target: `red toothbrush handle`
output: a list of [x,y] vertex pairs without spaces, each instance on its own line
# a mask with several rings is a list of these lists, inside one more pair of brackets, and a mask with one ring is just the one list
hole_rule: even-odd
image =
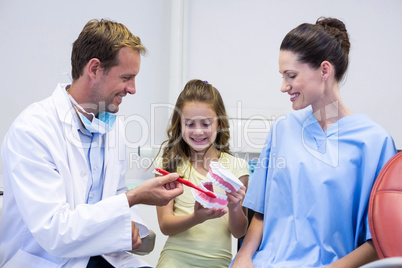
[[216,198],[216,195],[213,193],[209,191],[206,191],[200,188],[189,181],[179,178],[178,177],[177,181],[183,184],[193,188],[204,193],[208,196],[214,198]]
[[155,168],[156,171],[163,175],[166,175],[171,174],[169,172],[160,168]]
[[177,181],[188,186],[203,192],[205,192],[204,190],[200,189],[200,188],[189,181],[179,178],[178,177]]
[[[178,177],[177,181],[185,185],[193,188],[200,191],[213,198],[216,198],[216,195],[214,193],[207,191],[204,190],[195,185],[189,181],[179,178]],[[155,170],[159,172],[160,174],[164,175],[168,175],[169,173],[169,172],[159,168],[155,168]]]

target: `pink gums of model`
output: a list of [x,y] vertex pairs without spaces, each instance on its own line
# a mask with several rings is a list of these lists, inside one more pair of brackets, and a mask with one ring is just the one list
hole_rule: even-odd
[[[230,193],[231,191],[237,192],[244,184],[234,175],[231,172],[218,162],[211,162],[210,165],[209,171],[206,177],[210,180],[201,182],[198,186],[203,189],[213,192],[213,187],[212,183]],[[206,195],[206,194],[192,188],[192,193],[195,200],[205,207],[210,208],[225,208],[227,205],[227,196],[224,194],[219,194],[214,192],[217,196],[216,198],[212,198]]]

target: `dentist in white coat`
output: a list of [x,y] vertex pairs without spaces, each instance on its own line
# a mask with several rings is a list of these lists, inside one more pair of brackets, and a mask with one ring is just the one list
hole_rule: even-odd
[[116,113],[125,95],[135,93],[135,78],[140,69],[141,54],[146,51],[139,38],[135,36],[122,24],[106,20],[92,20],[87,23],[73,46],[71,61],[73,81],[71,85],[58,85],[50,97],[29,107],[18,116],[5,137],[1,151],[4,164],[4,195],[0,233],[0,268],[39,267],[143,267],[148,265],[125,251],[137,250],[141,245],[141,237],[147,235],[148,229],[141,224],[139,215],[134,209],[136,204],[165,205],[173,198],[183,192],[182,184],[176,182],[177,174],[151,179],[129,192],[125,184],[126,161],[124,139],[124,126],[116,118]]

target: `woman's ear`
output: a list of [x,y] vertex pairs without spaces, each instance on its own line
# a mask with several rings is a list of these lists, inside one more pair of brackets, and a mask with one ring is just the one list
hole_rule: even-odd
[[331,63],[327,61],[323,61],[321,64],[320,68],[321,70],[321,76],[323,81],[325,81],[329,78],[333,71],[333,67]]

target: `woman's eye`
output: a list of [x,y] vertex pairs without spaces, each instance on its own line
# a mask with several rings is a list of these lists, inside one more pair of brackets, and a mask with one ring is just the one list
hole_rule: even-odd
[[296,77],[296,74],[288,74],[288,78],[293,79]]

